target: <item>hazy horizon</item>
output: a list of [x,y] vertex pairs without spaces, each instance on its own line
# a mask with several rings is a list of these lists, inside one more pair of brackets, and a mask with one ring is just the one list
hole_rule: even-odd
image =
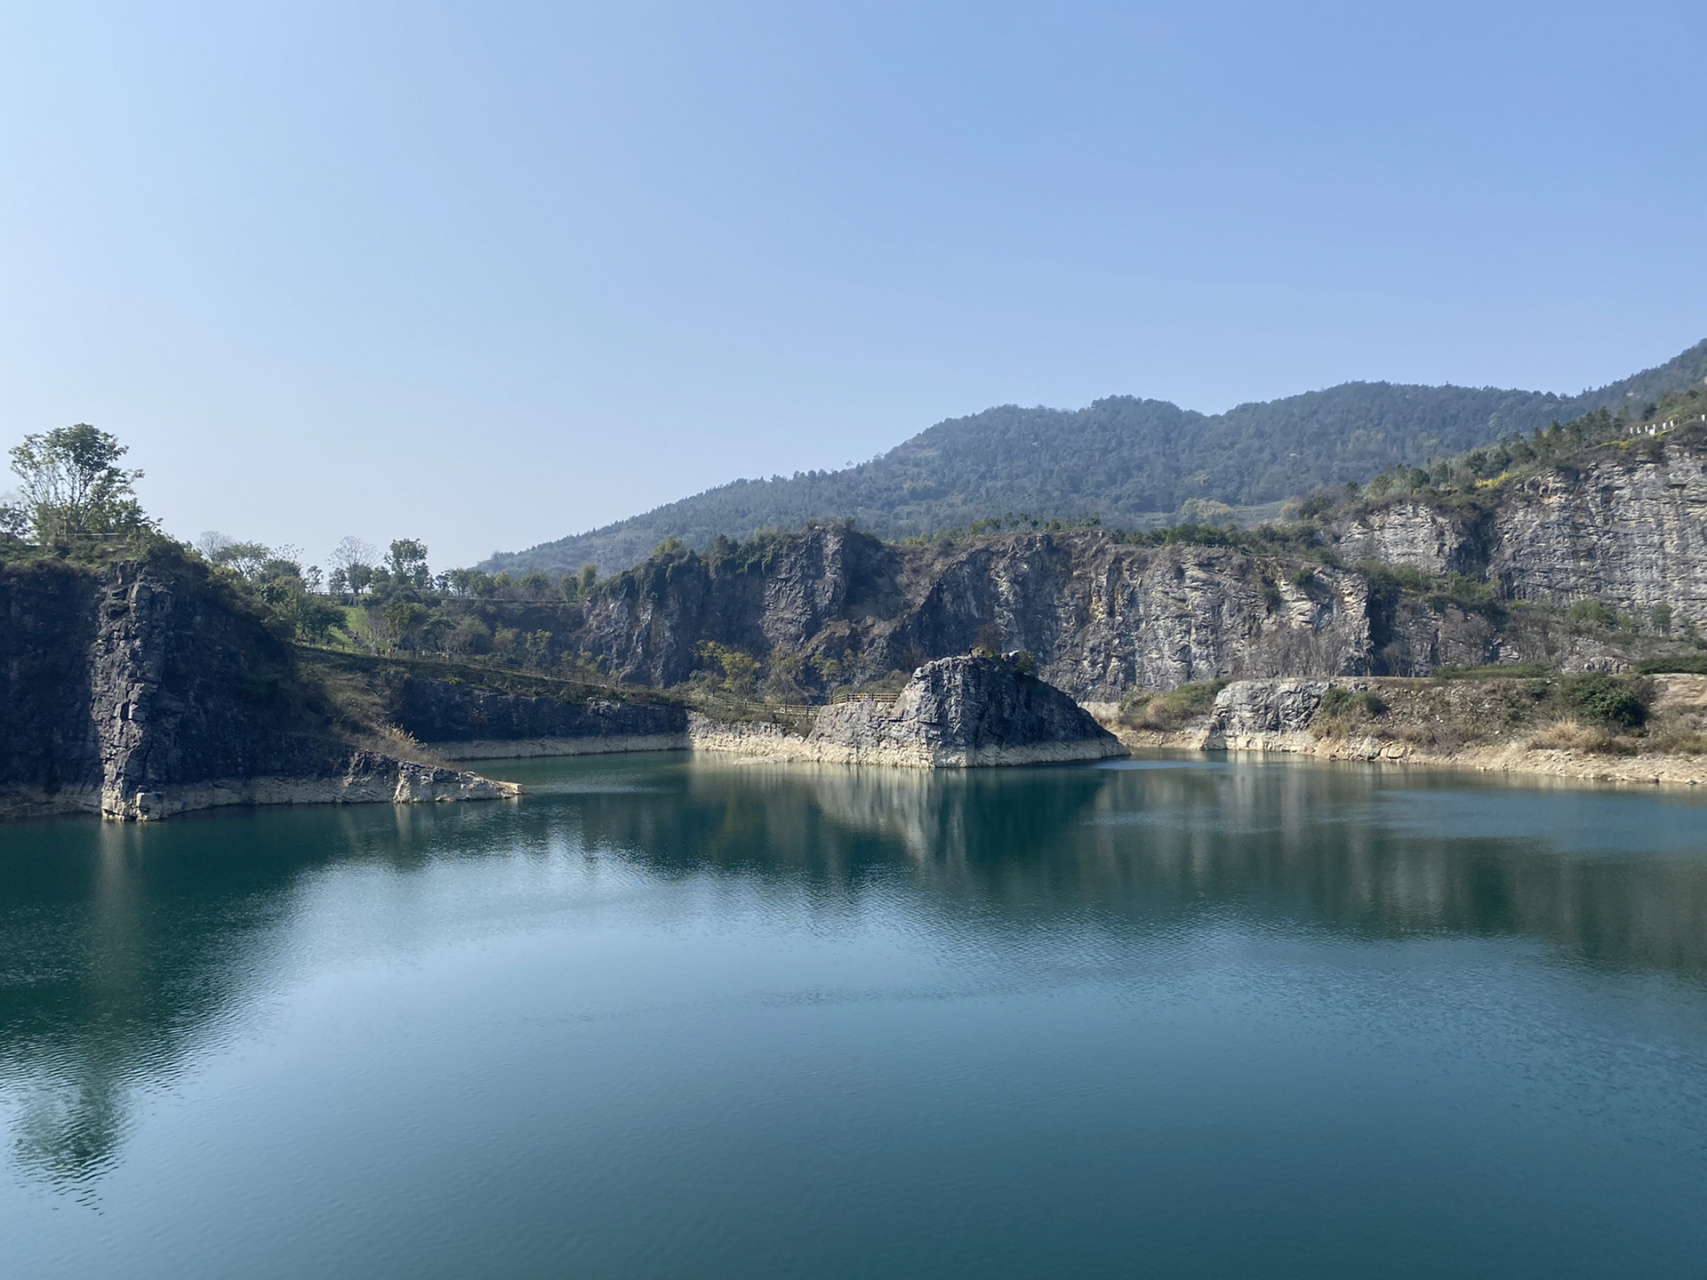
[[936,422],[1006,403],[1073,408],[1125,393],[1210,412],[1356,380],[1581,391],[1664,361],[1703,337],[1692,155],[1706,125],[1673,66],[1707,46],[1707,15],[1679,0],[1642,5],[1427,5],[1372,12],[1352,5],[1141,7],[881,6],[824,15],[781,6],[480,7],[15,5],[0,22],[0,152],[11,180],[0,195],[0,271],[8,301],[0,366],[6,438],[87,420],[130,443],[146,506],[181,538],[209,529],[299,547],[319,560],[340,536],[424,538],[441,568],[590,529],[734,479],[840,467],[884,451]]

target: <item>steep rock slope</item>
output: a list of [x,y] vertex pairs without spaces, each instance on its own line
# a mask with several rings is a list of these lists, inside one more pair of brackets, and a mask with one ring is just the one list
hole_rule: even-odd
[[1649,438],[1641,438],[1595,449],[1570,465],[1551,468],[1517,482],[1492,487],[1473,502],[1449,505],[1424,498],[1405,498],[1346,519],[1336,530],[1338,551],[1344,560],[1373,559],[1430,573],[1459,572],[1496,583],[1503,598],[1563,606],[1591,598],[1621,612],[1644,616],[1663,605],[1679,624],[1707,625],[1707,428],[1698,424]]
[[1017,668],[1014,660],[962,655],[933,661],[918,669],[894,701],[864,698],[831,706],[819,712],[808,742],[845,750],[850,761],[908,764],[917,767],[967,767],[1097,759],[1126,754],[1117,739],[1063,692]]
[[167,550],[149,560],[116,564],[101,573],[52,564],[0,569],[0,606],[14,622],[0,639],[6,678],[0,701],[5,753],[0,759],[0,813],[97,811],[116,818],[152,818],[225,803],[483,798],[509,793],[503,784],[357,749],[330,731],[328,710],[315,689],[298,680],[291,651],[250,610],[209,581],[205,570]]
[[681,548],[613,580],[590,601],[578,645],[623,680],[658,687],[680,683],[702,666],[704,642],[740,649],[771,664],[789,663],[809,690],[815,673],[832,667],[843,679],[868,680],[981,646],[1032,652],[1041,677],[1085,700],[1114,700],[1133,688],[1166,688],[1214,676],[1397,672],[1444,662],[1488,661],[1493,630],[1480,618],[1374,595],[1364,574],[1297,559],[1200,546],[1138,547],[1099,531],[1003,535],[950,548],[889,546],[839,525],[774,540],[763,559],[703,557]]

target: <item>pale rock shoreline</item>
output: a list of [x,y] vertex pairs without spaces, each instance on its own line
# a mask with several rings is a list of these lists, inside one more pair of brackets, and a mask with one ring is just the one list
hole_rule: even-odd
[[[1315,711],[1328,687],[1338,687],[1357,692],[1372,688],[1387,693],[1407,682],[1340,678],[1336,680],[1257,680],[1233,682],[1220,692],[1209,714],[1168,733],[1120,726],[1113,704],[1095,706],[1098,717],[1130,750],[1176,749],[1258,755],[1289,755],[1332,761],[1350,761],[1440,770],[1458,770],[1640,785],[1695,786],[1707,784],[1707,756],[1656,752],[1622,755],[1529,745],[1533,732],[1515,732],[1505,741],[1473,742],[1442,750],[1387,735],[1311,732]],[[1674,675],[1654,677],[1659,689],[1658,706],[1696,706],[1707,700],[1707,676]]]
[[1126,754],[1118,743],[1092,739],[1069,742],[1048,742],[1009,747],[988,746],[975,748],[933,746],[924,742],[909,744],[845,743],[796,734],[777,724],[765,722],[720,723],[695,714],[690,719],[689,739],[693,750],[728,754],[771,763],[820,763],[870,765],[923,769],[991,767],[1090,761]]

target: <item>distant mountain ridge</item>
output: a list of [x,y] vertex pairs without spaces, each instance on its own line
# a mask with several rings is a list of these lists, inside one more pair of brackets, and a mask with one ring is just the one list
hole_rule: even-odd
[[512,553],[497,553],[480,567],[489,570],[572,572],[591,562],[605,575],[636,563],[671,536],[701,550],[720,534],[742,539],[763,528],[793,528],[812,518],[850,518],[879,537],[898,538],[1012,513],[1065,518],[1099,515],[1106,524],[1139,527],[1167,519],[1193,498],[1241,509],[1269,504],[1328,485],[1365,479],[1395,464],[1415,465],[1601,408],[1629,406],[1634,414],[1668,393],[1707,381],[1707,340],[1663,364],[1579,395],[1500,389],[1357,382],[1206,415],[1162,401],[1116,395],[1072,411],[1006,405],[937,424],[873,460],[842,470],[766,480],[738,480],[610,525]]

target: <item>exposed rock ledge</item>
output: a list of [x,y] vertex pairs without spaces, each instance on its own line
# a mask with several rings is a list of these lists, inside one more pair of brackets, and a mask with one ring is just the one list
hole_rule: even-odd
[[433,753],[451,760],[515,759],[679,750],[693,746],[689,732],[642,735],[549,736],[514,740],[492,739],[452,742],[433,742],[427,745]]
[[1017,669],[1012,660],[970,656],[941,659],[918,669],[895,701],[863,698],[819,710],[811,731],[803,735],[771,723],[720,724],[697,714],[690,719],[689,736],[695,750],[723,751],[781,761],[872,764],[919,768],[960,768],[1084,761],[1126,754],[1119,741],[1065,693]]
[[473,773],[404,761],[368,752],[356,752],[342,776],[306,777],[261,777],[200,782],[151,791],[106,790],[99,798],[102,816],[117,820],[155,820],[195,810],[232,805],[327,803],[425,803],[512,798],[520,793],[517,784],[490,780]]
[[[1435,733],[1417,733],[1415,742],[1394,734],[1457,724],[1484,732],[1496,721],[1482,686],[1493,683],[1465,681],[1443,686],[1430,681],[1348,679],[1316,680],[1237,680],[1221,691],[1207,717],[1170,733],[1121,732],[1122,740],[1132,748],[1160,747],[1302,755],[1319,759],[1374,762],[1612,782],[1693,786],[1707,784],[1707,756],[1651,752],[1623,756],[1530,745],[1532,731],[1514,731],[1504,740],[1468,741],[1456,746],[1429,740]],[[1393,724],[1378,733],[1353,730],[1323,732],[1316,722],[1325,694],[1333,687],[1356,693],[1374,690],[1391,703]],[[1671,675],[1654,677],[1659,693],[1656,708],[1707,709],[1707,676]]]

